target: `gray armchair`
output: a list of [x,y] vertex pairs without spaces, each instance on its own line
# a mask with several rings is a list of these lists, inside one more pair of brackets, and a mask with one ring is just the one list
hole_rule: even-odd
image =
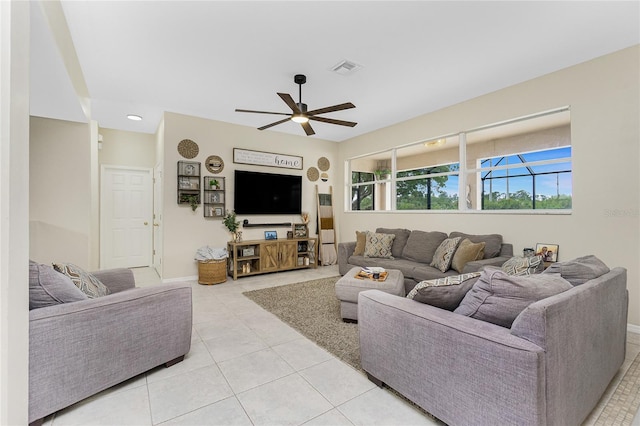
[[136,288],[133,273],[127,269],[115,269],[92,273],[110,289],[111,294],[98,298],[54,305],[30,310],[29,351],[29,422],[37,424],[46,416],[110,387],[160,365],[170,366],[182,360],[190,349],[192,326],[191,288],[189,284],[160,285],[146,288]]

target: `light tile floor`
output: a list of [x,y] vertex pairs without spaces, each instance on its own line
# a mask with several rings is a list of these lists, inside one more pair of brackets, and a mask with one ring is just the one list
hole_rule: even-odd
[[[364,375],[336,358],[242,295],[246,291],[338,275],[336,266],[249,277],[212,286],[202,286],[193,281],[193,323],[192,346],[184,361],[169,368],[159,367],[78,403],[47,418],[45,424],[53,426],[70,425],[360,425],[432,425],[437,424],[405,401],[387,390],[378,388],[366,379]],[[138,286],[158,286],[160,279],[152,268],[136,268],[134,272]],[[629,335],[627,366],[640,350],[640,335]],[[612,392],[607,392],[586,423],[591,424]]]

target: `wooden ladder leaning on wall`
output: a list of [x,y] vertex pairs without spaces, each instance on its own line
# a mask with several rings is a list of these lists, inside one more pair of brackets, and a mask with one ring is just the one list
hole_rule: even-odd
[[319,192],[318,184],[316,186],[316,192],[318,215],[318,235],[319,239],[318,254],[318,260],[321,265],[332,265],[337,263],[337,243],[335,227],[335,221],[333,209],[333,199],[332,186],[329,187],[329,194]]

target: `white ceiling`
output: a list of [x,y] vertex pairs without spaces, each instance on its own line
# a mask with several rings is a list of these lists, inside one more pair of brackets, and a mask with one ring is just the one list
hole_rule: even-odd
[[[341,141],[640,43],[640,2],[482,1],[315,1],[61,1],[91,100],[92,117],[102,127],[155,134],[163,110],[255,127],[279,120],[278,116],[234,112],[235,108],[282,112],[290,111],[275,92],[289,93],[297,102],[298,93],[292,77],[299,72],[308,76],[301,97],[310,110],[351,101],[357,108],[323,115],[332,118],[359,122],[355,128],[312,122],[317,138]],[[42,13],[35,1],[32,6],[31,115],[82,122],[82,110]],[[344,58],[364,67],[349,76],[338,75],[330,69]],[[305,135],[300,125],[290,122],[266,130]],[[143,115],[142,123],[125,119],[129,113]]]

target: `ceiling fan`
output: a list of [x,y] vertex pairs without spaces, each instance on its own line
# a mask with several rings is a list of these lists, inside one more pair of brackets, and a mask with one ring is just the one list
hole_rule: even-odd
[[332,106],[309,111],[307,109],[307,104],[302,103],[302,85],[306,83],[306,76],[301,74],[294,75],[294,82],[299,85],[299,101],[297,104],[290,95],[285,93],[277,93],[280,97],[289,107],[293,113],[286,113],[240,109],[234,110],[238,112],[259,113],[264,114],[285,115],[289,117],[266,125],[258,128],[258,130],[264,130],[291,120],[300,124],[308,136],[315,135],[314,131],[309,123],[310,120],[345,126],[353,127],[358,123],[316,116],[316,115],[332,112],[348,109],[355,108],[355,105],[349,102]]

